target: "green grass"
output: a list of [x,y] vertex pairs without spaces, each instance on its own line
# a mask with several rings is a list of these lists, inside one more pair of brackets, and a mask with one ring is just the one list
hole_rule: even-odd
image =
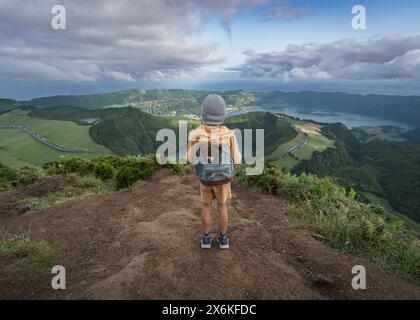
[[0,129],[0,163],[10,167],[15,167],[27,165],[38,167],[43,165],[45,163],[55,161],[61,159],[69,159],[75,157],[79,157],[87,159],[92,159],[101,155],[91,154],[66,153],[55,150],[37,141],[23,131],[16,129]]
[[32,239],[27,235],[23,234],[13,234],[2,228],[0,228],[0,257],[15,257],[19,258],[18,270],[27,280],[35,280],[50,271],[53,265],[55,258],[54,250],[44,241],[37,241]]
[[330,147],[334,147],[334,140],[331,140],[322,135],[320,135],[308,133],[309,142],[302,149],[298,151],[294,154],[299,160],[309,160],[312,156],[312,154],[316,151],[321,152]]
[[289,155],[279,160],[271,161],[270,163],[281,169],[285,168],[286,169],[291,169],[299,163],[299,161]]
[[297,125],[299,125],[307,123],[307,121],[303,120],[295,119],[291,117],[284,115],[276,115],[280,118],[284,120],[290,124],[294,126]]
[[63,190],[40,197],[28,197],[17,202],[22,206],[27,206],[34,212],[57,205],[76,198],[82,198],[95,195],[111,194],[115,192],[115,188],[113,184],[102,181],[98,178],[91,176],[81,176],[74,174],[68,174],[69,177],[73,178],[73,181]]
[[61,146],[77,148],[88,148],[106,152],[110,151],[105,147],[95,142],[89,135],[89,125],[79,125],[72,121],[48,120],[30,117],[27,113],[29,112],[20,109],[16,109],[0,116],[0,125],[23,125],[32,129],[44,137]]
[[[311,158],[314,151],[322,152],[329,147],[334,147],[334,140],[331,140],[324,136],[315,134],[307,133],[309,141],[301,150],[297,151],[294,155],[297,159],[291,156],[287,156],[281,159],[277,160],[280,156],[285,154],[293,147],[300,144],[304,141],[305,137],[303,133],[299,132],[297,136],[290,140],[282,144],[276,148],[272,154],[268,157],[267,161],[275,165],[279,168],[285,168],[290,169],[299,163],[299,160],[307,160]],[[299,121],[299,124],[302,124],[302,121]],[[292,120],[297,122],[297,120]]]
[[[95,158],[102,154],[69,153],[61,152],[53,149],[37,141],[28,134],[19,129],[0,129],[0,162],[8,166],[32,165],[39,166],[47,162],[75,157],[80,157],[88,159]],[[24,125],[29,127],[37,132],[42,136],[62,146],[77,148],[85,148],[94,149],[99,151],[110,152],[107,148],[93,141],[89,133],[89,126],[83,125],[79,125],[71,121],[49,120],[33,118],[27,115],[27,111],[23,111],[18,108],[0,116],[0,125]]]
[[282,144],[277,147],[269,158],[268,160],[275,159],[287,153],[290,149],[291,148],[304,142],[304,137],[303,133],[300,133],[297,135],[292,139]]

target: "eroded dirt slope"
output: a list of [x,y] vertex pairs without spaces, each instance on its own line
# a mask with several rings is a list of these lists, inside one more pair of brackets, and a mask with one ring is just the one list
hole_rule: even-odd
[[[312,237],[311,232],[298,227],[295,219],[286,215],[287,203],[278,197],[264,195],[245,187],[234,186],[233,193],[234,198],[229,207],[231,226],[231,250],[221,252],[214,242],[212,250],[203,250],[199,248],[200,202],[197,183],[190,174],[178,176],[162,169],[150,181],[141,183],[132,189],[116,194],[78,199],[38,212],[9,217],[0,221],[11,231],[25,231],[34,238],[47,240],[58,252],[58,263],[67,268],[67,290],[57,292],[49,288],[51,277],[34,284],[24,284],[13,275],[13,261],[3,260],[0,275],[0,298],[36,298],[69,299],[79,298],[100,299],[325,299],[387,299],[420,298],[419,287],[393,276],[362,260],[339,252]],[[369,288],[363,291],[351,289],[352,267],[360,263],[366,267]]]

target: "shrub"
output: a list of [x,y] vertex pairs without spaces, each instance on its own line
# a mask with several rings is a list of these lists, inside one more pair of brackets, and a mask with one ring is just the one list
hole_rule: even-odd
[[125,157],[111,156],[106,156],[108,157],[102,157],[91,160],[96,163],[98,162],[105,163],[110,165],[115,169],[120,168],[129,163],[130,163],[131,160],[130,159]]
[[111,179],[113,176],[113,168],[110,164],[106,163],[98,162],[95,166],[94,172],[96,177],[97,177],[103,180]]
[[147,158],[125,165],[118,173],[116,179],[116,185],[117,189],[127,188],[132,185],[136,182],[140,180],[144,180],[148,178],[153,175],[157,168],[156,162],[152,159],[147,159]]
[[14,181],[18,179],[18,174],[17,170],[12,168],[6,167],[1,167],[0,170],[0,180],[10,182]]
[[[94,175],[103,180],[109,180],[115,177],[115,180],[117,189],[126,188],[130,186],[137,181],[146,179],[152,175],[157,169],[157,164],[154,157],[127,157],[109,156],[105,157],[102,157],[91,160],[85,160],[78,158],[67,159],[45,164],[43,167],[49,175],[73,173],[82,176]],[[180,172],[181,169],[174,165],[172,169],[175,172]]]
[[51,175],[55,174],[68,173],[76,173],[80,175],[88,175],[94,172],[95,165],[91,161],[85,160],[78,158],[70,158],[72,159],[56,161],[51,163],[44,164],[43,169],[47,171],[47,173]]
[[34,180],[35,178],[39,176],[39,175],[38,171],[34,168],[28,167],[22,167],[24,168],[20,168],[18,172],[18,183],[22,184],[27,183]]
[[237,171],[237,180],[241,183],[245,183],[249,185],[254,186],[264,192],[272,194],[278,194],[282,175],[275,167],[266,167],[261,175],[255,176],[245,176],[245,167],[239,167]]
[[6,188],[10,187],[10,185],[15,186],[19,184],[24,184],[34,180],[38,175],[38,173],[36,169],[28,167],[24,167],[19,169],[11,168],[4,166],[0,166],[0,186]]

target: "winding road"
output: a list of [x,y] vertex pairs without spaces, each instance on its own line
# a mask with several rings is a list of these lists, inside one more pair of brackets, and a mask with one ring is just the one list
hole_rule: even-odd
[[89,149],[75,148],[61,146],[51,141],[46,138],[41,136],[41,135],[30,128],[25,126],[19,125],[0,125],[0,129],[19,129],[27,133],[33,137],[36,140],[41,143],[50,147],[51,148],[61,152],[74,153],[78,153],[101,154],[109,154],[106,152],[102,151],[93,149]]
[[288,156],[289,155],[293,154],[300,150],[309,142],[309,138],[308,138],[307,134],[304,133],[304,141],[300,144],[294,146],[288,150],[288,152],[280,156],[279,159],[282,159]]

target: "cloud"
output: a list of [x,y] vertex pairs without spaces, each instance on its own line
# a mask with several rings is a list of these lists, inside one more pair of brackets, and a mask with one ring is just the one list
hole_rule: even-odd
[[331,79],[366,80],[395,79],[420,79],[420,35],[410,36],[386,37],[379,39],[359,40],[341,40],[325,44],[315,43],[288,46],[284,51],[277,51],[262,53],[257,53],[253,51],[243,52],[247,57],[246,62],[229,70],[238,71],[242,77],[256,77],[279,78],[284,80],[303,79],[316,79],[320,80]]
[[287,1],[279,1],[281,2],[269,8],[265,14],[266,18],[276,20],[292,21],[301,17],[309,14],[312,12],[312,8],[307,5],[299,7],[291,7]]
[[311,12],[310,6],[293,6],[289,0],[203,0],[197,1],[198,5],[198,9],[202,11],[205,15],[214,14],[218,17],[223,27],[227,33],[230,41],[231,41],[231,21],[237,16],[245,13],[255,8],[262,9],[263,13],[261,18],[271,20],[278,20],[291,21],[308,14]]
[[[218,52],[218,44],[202,39],[198,36],[201,26],[194,1],[145,0],[141,1],[123,0],[118,1],[108,0],[63,0],[59,2],[66,8],[67,22],[67,29],[63,31],[53,31],[50,24],[52,19],[51,8],[56,4],[56,0],[1,0],[0,5],[0,40],[2,44],[0,48],[0,78],[11,80],[34,80],[88,82],[109,79],[120,82],[146,79],[151,72],[158,70],[173,77],[189,74],[193,70],[222,63],[223,59]],[[195,41],[189,36],[196,32]]]
[[0,79],[19,80],[86,82],[105,80],[128,82],[143,80],[189,79],[200,74],[200,70],[223,63],[224,59],[219,52],[219,44],[200,38],[200,32],[210,17],[215,15],[230,36],[230,22],[237,16],[260,7],[261,18],[291,20],[306,13],[307,8],[291,6],[287,0],[140,0],[61,0],[60,4],[66,8],[66,30],[56,31],[51,28],[51,8],[57,4],[57,0],[0,0],[0,64],[1,68]]

